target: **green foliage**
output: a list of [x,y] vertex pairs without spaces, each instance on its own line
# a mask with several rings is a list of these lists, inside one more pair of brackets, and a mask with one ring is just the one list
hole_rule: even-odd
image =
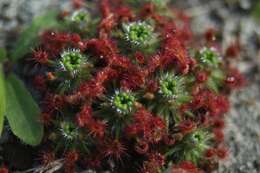
[[171,168],[172,165],[170,163],[167,167],[167,168],[164,169],[157,173],[172,173]]
[[[4,113],[14,134],[18,137],[24,142],[30,145],[34,146],[40,143],[43,135],[43,128],[39,121],[39,114],[40,112],[38,106],[35,102],[30,94],[27,90],[23,83],[13,74],[7,77],[6,84],[4,82],[4,75],[1,66],[0,73],[0,135],[2,130],[4,118]],[[43,16],[39,16],[34,18],[31,25],[24,30],[15,44],[12,51],[11,50],[10,55],[11,60],[16,61],[25,56],[31,49],[37,45],[38,35],[41,31],[51,28],[61,28],[62,26],[57,19],[57,12],[50,12]],[[0,62],[4,61],[7,57],[7,53],[5,49],[0,48]]]
[[256,3],[251,13],[252,15],[256,20],[257,21],[260,23],[260,1]]
[[7,53],[5,49],[4,48],[0,48],[0,62],[4,61],[7,57]]
[[24,30],[21,34],[19,38],[15,44],[13,49],[11,53],[11,57],[14,61],[18,60],[27,54],[31,49],[37,45],[37,40],[39,32],[50,28],[60,28],[62,27],[61,23],[58,22],[57,17],[57,13],[55,12],[49,12],[48,14],[41,16],[35,17],[33,20],[31,25]]
[[14,74],[10,74],[7,78],[6,83],[6,97],[9,99],[6,99],[7,108],[6,111],[6,116],[10,125],[12,132],[24,142],[27,144],[34,146],[40,143],[43,136],[43,127],[39,120],[40,111],[38,106],[34,100],[31,95],[27,90],[25,86]]
[[224,78],[225,80],[225,75],[223,71],[219,69],[214,69],[211,73],[209,77],[208,78],[207,83],[207,87],[212,91],[218,93],[220,89],[220,88],[223,84]]
[[4,81],[5,83],[2,65],[0,63],[0,135],[1,137],[2,129],[3,129],[4,117],[6,109],[5,91],[5,85]]

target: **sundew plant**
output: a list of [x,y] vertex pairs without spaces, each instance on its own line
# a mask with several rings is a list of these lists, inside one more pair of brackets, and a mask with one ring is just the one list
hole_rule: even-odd
[[[219,40],[214,37],[215,33],[211,33],[212,39],[207,35],[195,35],[192,31],[189,17],[180,10],[172,8],[167,0],[146,0],[142,1],[132,0],[101,0],[97,2],[75,1],[70,11],[62,12],[51,12],[44,16],[35,18],[31,26],[22,33],[10,53],[1,53],[0,95],[1,99],[0,120],[0,128],[4,135],[11,130],[15,140],[24,145],[30,145],[37,153],[33,165],[43,172],[53,169],[54,162],[60,164],[59,171],[67,173],[71,173],[86,170],[90,172],[137,173],[195,173],[210,172],[216,168],[220,159],[225,159],[228,153],[223,141],[224,118],[230,107],[228,97],[231,91],[244,85],[245,79],[236,68],[230,65],[228,56],[220,48]],[[5,160],[0,171],[6,173],[13,170]]]

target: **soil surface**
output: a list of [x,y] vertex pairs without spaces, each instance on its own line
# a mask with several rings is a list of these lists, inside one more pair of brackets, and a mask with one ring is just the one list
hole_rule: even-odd
[[[249,0],[188,0],[184,1],[178,0],[174,0],[174,5],[184,9],[193,19],[193,30],[197,33],[203,33],[206,29],[214,27],[222,33],[223,43],[223,48],[227,47],[239,34],[241,40],[242,48],[241,56],[239,61],[233,61],[246,76],[248,80],[248,85],[243,89],[231,95],[232,104],[232,108],[226,119],[226,144],[230,149],[230,155],[228,159],[221,163],[216,173],[260,173],[260,26],[250,15],[257,1]],[[8,47],[13,36],[17,33],[32,20],[33,16],[41,15],[51,8],[62,9],[69,8],[68,0],[0,0],[0,47],[4,46]]]

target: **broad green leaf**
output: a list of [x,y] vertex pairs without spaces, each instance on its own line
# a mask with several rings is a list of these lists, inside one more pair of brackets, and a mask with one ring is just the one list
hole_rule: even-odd
[[0,48],[0,62],[4,61],[6,58],[7,54],[5,49],[4,48]]
[[57,18],[57,13],[55,12],[49,12],[49,13],[43,16],[39,16],[34,18],[31,25],[22,32],[17,42],[16,42],[12,52],[11,53],[11,57],[13,60],[17,60],[21,58],[27,54],[31,49],[37,45],[37,40],[39,32],[50,28],[57,28],[61,27],[61,25],[56,18]]
[[1,63],[0,65],[0,135],[1,137],[2,129],[3,129],[4,117],[6,108],[5,93],[5,86],[4,81],[5,83],[3,69]]
[[7,78],[6,83],[6,101],[7,105],[6,112],[6,116],[12,131],[14,134],[27,144],[34,146],[40,143],[43,136],[43,127],[39,120],[40,111],[38,106],[26,88],[22,81],[17,78],[14,74],[10,74]]

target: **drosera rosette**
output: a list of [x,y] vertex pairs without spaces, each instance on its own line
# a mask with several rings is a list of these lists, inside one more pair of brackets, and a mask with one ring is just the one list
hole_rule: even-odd
[[127,24],[123,24],[122,29],[123,27],[124,35],[124,36],[126,40],[127,41],[134,45],[142,47],[142,46],[146,46],[151,43],[150,42],[152,38],[153,30],[152,26],[145,22],[137,21],[139,22],[132,22]]
[[50,73],[48,73],[53,75],[53,81],[54,83],[58,83],[58,90],[62,93],[70,91],[76,88],[80,83],[80,82],[90,78],[91,76],[91,70],[93,66],[89,58],[78,49],[67,49],[69,50],[64,50],[60,55],[60,57],[56,62],[52,61],[52,66],[54,67],[54,71]]
[[134,109],[135,104],[136,100],[135,96],[129,91],[116,91],[114,96],[111,97],[111,104],[113,108],[114,109],[120,114],[126,114],[131,113]]
[[122,33],[120,34],[122,38],[122,42],[124,46],[131,46],[129,47],[133,50],[130,51],[137,50],[146,50],[145,53],[151,53],[155,51],[158,46],[159,38],[158,40],[158,35],[155,31],[154,25],[152,21],[152,20],[148,21],[135,21],[127,23],[123,23],[122,26]]
[[173,101],[177,102],[180,101],[185,100],[186,97],[188,93],[185,89],[186,80],[185,76],[180,75],[176,75],[172,73],[167,73],[163,75],[162,74],[159,80],[159,85],[160,83],[159,90],[159,94],[163,97],[167,99],[168,97],[169,101]]
[[205,153],[210,146],[212,142],[213,137],[207,129],[195,128],[194,129],[194,130],[188,134],[184,134],[184,135],[181,141],[176,142],[176,145],[174,150],[170,150],[167,154],[168,156],[173,158],[174,160],[175,158],[177,162],[186,161],[190,161],[193,163],[198,164],[202,159]]
[[[103,121],[96,119],[92,111],[92,108],[88,105],[84,105],[78,112],[74,113],[76,116],[68,115],[64,117],[63,115],[59,115],[57,118],[52,120],[51,123],[47,125],[48,129],[45,130],[50,133],[45,142],[46,144],[49,142],[56,144],[54,148],[50,148],[56,152],[65,152],[76,151],[82,154],[89,154],[91,149],[95,146],[95,144],[100,142],[100,141],[104,140],[105,131],[106,129],[106,125],[105,121]],[[72,113],[64,110],[62,111],[72,114]]]
[[[90,2],[86,3],[81,0],[76,0],[69,3],[73,4],[71,6],[67,6],[61,9],[61,11],[56,11],[56,17],[60,24],[60,28],[53,28],[53,31],[63,31],[69,33],[76,33],[85,38],[85,37],[89,37],[93,36],[97,33],[96,30],[98,24],[100,20],[100,16],[98,14],[97,15],[94,7],[96,6],[96,2],[88,1]],[[95,12],[95,17],[93,17],[93,16]]]
[[88,37],[94,36],[96,33],[96,29],[98,25],[99,19],[100,21],[99,17],[97,17],[93,18],[93,17],[89,10],[91,10],[88,8],[80,8],[75,11],[72,11],[68,14],[64,16],[65,23],[69,29],[80,34],[81,35],[85,37],[87,36]]
[[60,132],[62,137],[66,139],[64,140],[72,141],[78,138],[79,136],[78,127],[76,125],[69,121],[65,122],[67,121],[63,121],[62,123],[61,121],[60,128]]
[[75,24],[79,24],[80,25],[85,24],[90,20],[90,16],[88,15],[90,15],[88,11],[84,9],[80,9],[72,13],[71,17],[70,15],[70,20],[73,22],[75,22]]
[[197,65],[198,73],[197,77],[199,77],[200,74],[204,73],[205,77],[204,76],[207,85],[211,90],[215,92],[219,92],[220,89],[223,84],[225,77],[224,71],[222,70],[223,66],[223,57],[221,57],[215,48],[211,47],[212,48],[204,47],[197,52],[195,56],[196,58],[200,63]]
[[60,119],[60,121],[58,121],[52,122],[51,126],[48,127],[55,127],[55,128],[51,130],[48,137],[45,142],[46,144],[50,143],[54,143],[57,145],[53,148],[49,148],[55,152],[66,152],[71,150],[75,150],[79,151],[83,153],[87,153],[89,152],[89,148],[91,145],[91,136],[87,133],[87,129],[79,127],[75,122],[67,119],[66,120]]
[[178,75],[173,72],[164,72],[159,75],[158,80],[158,88],[156,92],[152,94],[153,98],[148,101],[148,103],[147,107],[158,115],[162,116],[165,121],[167,122],[167,127],[171,124],[175,124],[180,121],[181,118],[179,113],[179,109],[182,105],[191,101],[192,97],[189,92],[190,88],[189,80],[190,80],[188,76],[179,74]]
[[198,59],[202,66],[210,68],[212,67],[213,68],[217,68],[220,64],[222,59],[215,48],[211,47],[211,48],[204,47],[196,54],[198,55],[195,55]]
[[121,116],[125,116],[134,112],[136,108],[137,102],[137,96],[132,91],[128,90],[118,89],[120,90],[116,90],[109,96],[104,96],[100,98],[101,103],[100,108],[103,108],[111,111],[108,112],[110,112],[116,115],[116,113],[119,117]]
[[78,49],[72,49],[70,50],[66,50],[61,54],[61,58],[59,62],[58,63],[58,68],[62,71],[69,74],[72,78],[74,78],[82,71],[85,66],[86,68],[88,63],[87,59],[88,60],[86,56],[82,54],[80,50]]
[[112,126],[113,129],[112,134],[118,138],[120,134],[123,130],[127,124],[128,124],[132,121],[133,117],[133,115],[137,109],[140,105],[140,103],[138,103],[138,98],[136,94],[128,90],[121,90],[123,89],[114,91],[113,95],[101,99],[100,108],[101,109],[95,112],[95,113],[102,116],[107,123]]

